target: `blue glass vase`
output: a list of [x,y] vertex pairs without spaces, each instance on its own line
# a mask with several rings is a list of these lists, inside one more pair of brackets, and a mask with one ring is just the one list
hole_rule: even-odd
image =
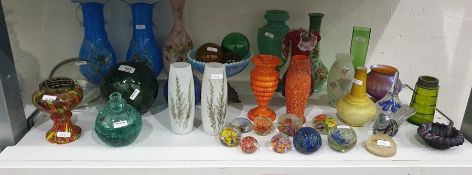
[[143,63],[150,67],[155,76],[157,77],[162,69],[163,63],[161,47],[157,43],[153,31],[153,24],[152,17],[154,4],[144,3],[133,3],[130,4],[132,12],[133,28],[133,36],[130,43],[127,54],[127,61],[134,61]]
[[82,9],[83,16],[84,38],[83,42],[81,46],[79,55],[80,59],[88,63],[80,66],[80,71],[83,76],[87,78],[87,80],[93,84],[98,85],[100,84],[102,79],[105,75],[117,62],[115,53],[108,39],[104,24],[104,17],[103,12],[104,4],[96,2],[89,2],[83,3],[79,1]]

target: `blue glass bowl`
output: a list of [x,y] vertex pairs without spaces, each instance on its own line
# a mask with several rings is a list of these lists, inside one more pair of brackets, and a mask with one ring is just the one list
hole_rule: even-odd
[[[224,63],[226,71],[226,75],[228,78],[238,74],[239,73],[245,69],[249,64],[251,60],[252,55],[253,55],[252,51],[249,51],[248,55],[237,62],[231,63]],[[201,62],[196,60],[196,52],[197,50],[195,48],[193,49],[187,53],[188,61],[191,65],[193,69],[197,70],[198,72],[203,73],[204,71],[205,66],[205,62]]]

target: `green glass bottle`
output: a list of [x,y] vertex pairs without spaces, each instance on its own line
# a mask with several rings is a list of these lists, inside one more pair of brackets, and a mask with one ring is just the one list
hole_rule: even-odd
[[101,110],[98,115],[95,122],[95,131],[98,137],[109,146],[116,147],[126,146],[132,143],[138,136],[142,128],[142,121],[140,113],[136,109],[130,105],[122,98],[121,94],[117,92],[113,92],[108,99],[110,99],[104,109]]
[[321,41],[320,32],[322,19],[325,15],[321,13],[309,13],[309,17],[310,21],[309,26],[309,33],[313,34],[318,37],[319,37],[318,42],[313,50],[310,51],[310,55],[311,73],[314,81],[312,82],[314,87],[314,92],[319,92],[321,91],[323,86],[327,79],[328,69],[322,62],[320,56],[320,39]]
[[276,67],[278,72],[284,66],[287,61],[287,58],[283,57],[282,52],[282,45],[283,39],[290,29],[288,25],[285,22],[289,19],[289,15],[287,11],[283,10],[266,10],[264,17],[268,22],[263,27],[258,29],[257,38],[258,49],[260,54],[268,54],[277,56],[281,59],[282,63]]
[[353,57],[353,58],[352,62],[354,67],[364,66],[365,64],[370,38],[371,28],[367,27],[353,27],[352,37],[351,42],[351,47],[350,52]]
[[430,76],[420,76],[416,84],[411,101],[410,106],[416,110],[416,114],[407,120],[413,124],[417,125],[421,125],[421,124],[433,122],[439,88],[439,81],[437,78]]

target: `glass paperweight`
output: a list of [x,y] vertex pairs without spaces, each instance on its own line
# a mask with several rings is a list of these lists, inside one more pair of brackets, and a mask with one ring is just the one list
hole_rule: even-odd
[[256,117],[253,122],[253,128],[256,134],[259,135],[263,136],[267,135],[271,133],[273,129],[273,125],[272,120],[266,117]]
[[140,133],[142,128],[142,119],[140,114],[135,108],[130,105],[123,99],[121,94],[117,92],[113,92],[110,96],[106,106],[99,113],[95,121],[95,131],[98,137],[109,146],[117,147],[126,146],[134,142]]
[[303,127],[296,132],[293,138],[293,143],[296,150],[301,153],[308,154],[312,153],[316,151],[321,147],[322,141],[321,137],[317,130],[313,128],[309,127]]
[[250,136],[246,136],[241,140],[240,147],[243,152],[249,154],[254,153],[258,148],[258,143],[256,139],[254,137]]
[[315,116],[312,121],[312,125],[319,133],[324,134],[324,135],[328,133],[329,129],[336,126],[336,120],[329,116],[325,114],[320,114],[316,116]]
[[395,141],[389,136],[384,134],[375,134],[368,138],[365,144],[365,147],[367,151],[374,155],[381,157],[390,157],[395,155],[397,150]]
[[70,78],[74,80],[75,84],[80,86],[83,91],[83,98],[81,102],[75,109],[85,108],[91,103],[99,99],[100,97],[100,93],[99,86],[92,83],[88,81],[86,77],[82,75],[79,68],[83,65],[90,64],[86,61],[81,61],[80,58],[71,58],[62,61],[55,65],[49,74],[49,78],[58,77],[66,77]]
[[230,147],[234,147],[239,145],[240,144],[241,136],[240,132],[236,129],[232,127],[225,127],[220,131],[219,138],[220,142],[224,145]]
[[280,133],[275,135],[271,138],[271,145],[274,152],[279,153],[285,153],[291,150],[292,149],[292,145],[290,140],[288,136],[284,134]]
[[251,121],[249,119],[245,118],[237,118],[233,120],[230,125],[235,128],[239,130],[241,133],[245,133],[249,132],[253,129],[253,125]]
[[303,121],[295,115],[293,114],[287,114],[289,113],[279,116],[278,121],[278,125],[277,127],[280,132],[293,137],[293,136],[297,130],[303,127]]
[[339,125],[335,127],[334,127],[329,130],[328,137],[328,143],[331,148],[339,152],[346,152],[352,149],[356,144],[357,140],[357,136],[354,130],[350,126],[346,125]]

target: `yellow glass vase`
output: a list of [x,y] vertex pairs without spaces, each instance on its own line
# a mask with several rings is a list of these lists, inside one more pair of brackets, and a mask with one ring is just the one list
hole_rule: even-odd
[[355,71],[354,79],[351,92],[338,101],[337,106],[337,114],[338,118],[348,125],[352,126],[359,127],[363,126],[366,122],[373,120],[377,115],[377,109],[373,101],[370,100],[366,93],[366,89],[367,69],[364,67],[357,67]]

